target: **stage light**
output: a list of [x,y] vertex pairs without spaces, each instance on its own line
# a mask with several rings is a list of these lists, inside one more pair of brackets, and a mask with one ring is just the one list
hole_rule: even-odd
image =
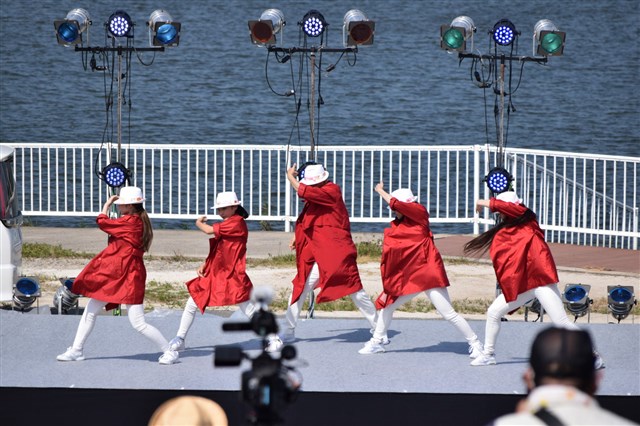
[[133,23],[129,15],[125,12],[121,10],[118,10],[109,17],[107,24],[107,27],[110,34],[114,37],[129,37],[133,31]]
[[518,34],[513,23],[507,19],[502,19],[495,24],[492,31],[493,35],[493,39],[498,45],[505,46],[512,44]]
[[177,22],[174,22],[172,16],[167,12],[161,9],[157,9],[149,17],[148,25],[150,34],[150,46],[178,46],[181,27],[181,23]]
[[[473,34],[477,31],[473,21],[470,17],[464,16],[458,16],[448,25],[445,24],[441,26],[441,41],[440,45],[442,49],[449,51],[458,51],[463,52],[467,51],[466,42],[470,37],[473,41]],[[470,50],[474,49],[472,45]]]
[[343,20],[343,42],[345,47],[351,46],[368,45],[372,45],[375,31],[375,22],[368,19],[364,13],[357,9],[352,9],[345,14]]
[[499,167],[494,167],[488,174],[484,179],[489,189],[495,194],[499,194],[508,190],[509,190],[513,178],[505,168]]
[[13,301],[14,306],[23,311],[29,308],[41,294],[40,286],[37,280],[31,277],[23,277],[17,281],[14,288]]
[[534,27],[534,55],[553,56],[559,56],[563,54],[566,35],[566,33],[559,31],[555,24],[551,21],[547,19],[539,20]]
[[116,162],[112,162],[103,169],[99,175],[105,182],[109,186],[114,188],[122,186],[130,179],[130,172],[122,163]]
[[634,291],[632,286],[607,286],[608,298],[608,307],[613,317],[617,319],[618,323],[629,315],[634,306],[638,303],[635,298]]
[[54,25],[58,44],[66,46],[69,46],[83,43],[82,34],[83,32],[87,31],[91,23],[89,14],[85,9],[79,8],[71,10],[66,16],[65,20],[55,20]]
[[261,46],[276,44],[276,34],[281,32],[286,23],[283,13],[277,9],[268,9],[263,12],[258,20],[254,20],[248,21],[249,30],[252,43]]
[[66,314],[73,308],[78,309],[78,298],[81,296],[72,292],[72,288],[73,282],[75,278],[61,278],[60,281],[62,285],[57,289],[54,295],[53,300],[53,305],[57,310],[58,314]]
[[539,318],[541,323],[543,320],[544,310],[538,299],[534,298],[526,302],[523,306],[525,311],[524,316],[524,321],[528,321],[528,317],[529,311],[538,314],[538,317],[532,322],[536,322]]
[[317,10],[311,10],[305,14],[302,21],[300,23],[305,34],[309,37],[317,37],[321,36],[324,32],[328,24],[326,22],[323,15]]
[[589,312],[590,306],[594,301],[589,296],[591,285],[575,284],[568,284],[565,288],[564,292],[562,295],[562,299],[568,311],[572,313],[576,319],[583,316]]

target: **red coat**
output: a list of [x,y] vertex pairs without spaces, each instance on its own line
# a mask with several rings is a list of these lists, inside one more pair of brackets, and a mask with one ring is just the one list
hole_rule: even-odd
[[206,306],[225,306],[238,304],[249,300],[253,286],[251,281],[246,273],[246,248],[248,236],[248,229],[245,221],[240,215],[233,215],[227,219],[213,225],[214,237],[209,239],[210,249],[204,268],[205,276],[196,278],[186,283],[189,293],[203,314]]
[[90,261],[75,279],[72,288],[74,293],[102,301],[109,302],[106,307],[107,310],[112,309],[119,304],[137,305],[143,303],[145,290],[146,270],[143,260],[142,238],[143,234],[143,223],[140,217],[136,215],[126,215],[116,219],[112,219],[101,213],[95,220],[101,230],[109,234],[107,247]]
[[[493,239],[490,249],[490,253],[498,282],[507,302],[513,301],[520,294],[537,287],[559,282],[556,266],[550,250],[544,239],[544,235],[535,219],[522,225],[513,227],[506,227],[497,232]],[[520,217],[528,209],[523,205],[506,202],[493,198],[489,201],[491,211],[498,212],[510,218]]]
[[399,201],[395,198],[391,198],[390,203],[391,209],[400,213],[404,216],[401,220],[396,219],[391,222],[391,227],[384,230],[383,250],[381,262],[381,271],[383,286],[383,291],[376,301],[376,308],[381,309],[393,303],[399,296],[417,293],[432,288],[449,286],[449,282],[441,255],[433,242],[433,235],[429,226],[429,215],[425,207],[418,203],[407,203]]
[[291,303],[296,303],[303,290],[307,278],[314,263],[318,265],[320,278],[316,286],[321,289],[316,299],[318,303],[332,301],[359,291],[362,286],[356,261],[357,253],[350,231],[349,216],[339,186],[329,181],[321,186],[308,186],[300,183],[297,194],[306,202],[297,220],[295,229],[297,274],[293,281],[293,290]]

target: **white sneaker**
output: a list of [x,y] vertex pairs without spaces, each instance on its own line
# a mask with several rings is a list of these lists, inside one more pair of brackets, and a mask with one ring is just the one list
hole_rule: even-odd
[[479,357],[482,353],[483,351],[483,347],[481,343],[477,340],[470,344],[468,349],[470,358],[475,359]]
[[594,351],[595,363],[594,361],[595,367],[596,371],[597,370],[605,368],[605,365],[603,360],[599,353],[598,353]]
[[385,350],[382,345],[383,343],[379,339],[371,338],[358,352],[358,353],[367,355],[370,354],[382,353],[386,351]]
[[284,344],[280,337],[276,335],[271,335],[273,336],[268,337],[268,343],[266,349],[265,347],[265,351],[271,353],[280,351],[284,345]]
[[494,365],[496,364],[495,355],[493,354],[486,354],[482,353],[476,358],[471,361],[470,365],[475,366],[481,366]]
[[182,351],[186,348],[185,347],[184,339],[178,336],[176,336],[169,342],[170,348],[170,350],[175,351]]
[[58,355],[56,359],[59,361],[82,361],[85,359],[82,351],[79,351],[72,348],[74,347],[69,347],[66,351],[65,353]]
[[159,358],[159,363],[163,365],[169,365],[173,364],[178,360],[179,356],[178,352],[170,349],[166,351]]

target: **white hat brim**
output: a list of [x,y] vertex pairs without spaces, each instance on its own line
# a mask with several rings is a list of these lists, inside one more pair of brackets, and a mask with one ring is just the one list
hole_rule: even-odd
[[318,180],[312,180],[305,178],[299,181],[302,183],[309,186],[318,184],[327,180],[329,175],[329,172],[325,170],[321,176],[316,179]]

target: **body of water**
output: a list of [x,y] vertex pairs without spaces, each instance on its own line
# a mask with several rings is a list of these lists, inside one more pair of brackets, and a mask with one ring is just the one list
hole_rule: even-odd
[[[478,29],[475,39],[476,53],[491,53],[488,32],[499,19],[509,18],[520,32],[517,54],[531,56],[533,27],[539,19],[550,19],[568,35],[564,56],[551,58],[546,66],[533,63],[512,66],[513,111],[510,115],[507,142],[509,147],[515,147],[640,156],[639,89],[640,50],[637,38],[640,7],[636,1],[570,1],[559,8],[557,1],[450,1],[380,0],[358,1],[346,7],[339,2],[325,0],[309,3],[287,0],[271,4],[260,1],[139,1],[132,5],[106,0],[94,0],[85,5],[69,1],[38,0],[2,1],[0,17],[0,142],[100,142],[113,136],[115,117],[106,113],[105,94],[112,82],[103,72],[83,69],[83,54],[56,44],[53,22],[75,7],[88,9],[93,22],[90,32],[92,46],[105,46],[104,23],[116,9],[125,9],[136,23],[135,47],[148,47],[146,20],[154,9],[164,8],[183,24],[180,45],[157,54],[139,53],[146,66],[134,55],[125,77],[123,142],[170,144],[309,144],[308,60],[299,76],[300,56],[282,65],[272,55],[267,63],[267,50],[251,45],[246,21],[258,18],[265,8],[278,7],[288,20],[284,32],[285,47],[299,46],[298,22],[311,7],[323,13],[328,23],[327,47],[342,47],[342,15],[351,8],[359,8],[377,23],[374,45],[360,48],[355,63],[353,57],[327,53],[316,57],[321,83],[314,96],[321,101],[318,145],[453,145],[495,142],[494,92],[476,87],[470,73],[471,60],[461,61],[439,48],[439,26],[462,14],[472,17]],[[276,96],[268,86],[266,72],[272,89],[280,94],[295,88],[301,99],[300,115],[296,121],[296,97]],[[336,64],[334,71],[326,72],[329,64]]]

